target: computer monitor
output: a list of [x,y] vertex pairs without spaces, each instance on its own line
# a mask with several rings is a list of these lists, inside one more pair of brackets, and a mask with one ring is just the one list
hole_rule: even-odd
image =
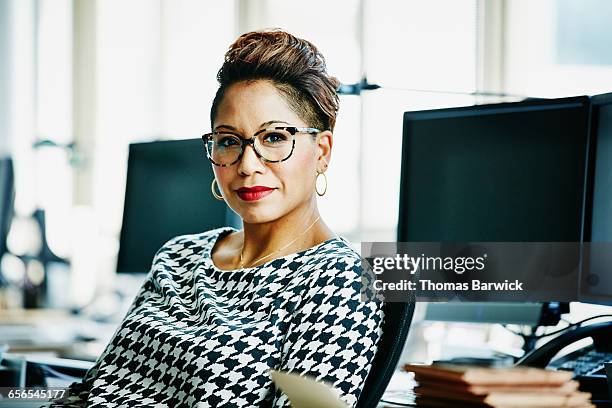
[[540,323],[543,305],[542,303],[492,302],[468,302],[464,303],[455,303],[450,307],[448,303],[428,303],[424,319],[432,321],[461,322],[496,323],[501,324],[514,324],[532,326],[536,326]]
[[14,203],[15,195],[13,163],[11,157],[5,157],[0,159],[0,258],[7,252],[7,237],[10,229],[11,223],[14,213]]
[[612,93],[592,96],[591,104],[589,163],[585,201],[584,236],[585,245],[583,253],[583,257],[580,292],[580,300],[594,303],[612,304]]
[[[579,242],[581,238],[584,181],[585,177],[588,137],[587,127],[589,101],[586,96],[548,100],[531,100],[519,102],[411,112],[404,113],[398,242]],[[533,322],[537,303],[514,306],[511,316],[500,320],[519,322]],[[484,316],[492,316],[479,304],[465,304],[461,310],[462,321],[482,322]],[[458,320],[456,305],[437,304],[433,307],[439,320]],[[449,318],[444,319],[444,308]]]
[[228,225],[240,228],[240,218],[222,201],[216,200],[211,193],[210,187],[213,176],[211,165],[207,159],[200,139],[173,141],[161,141],[131,144],[129,149],[126,191],[117,267],[117,272],[140,273],[148,273],[156,251],[168,240],[179,235],[197,233]]
[[404,113],[404,123],[398,240],[420,242],[458,241],[503,242],[580,242],[583,192],[587,145],[588,97],[578,97],[411,112]]

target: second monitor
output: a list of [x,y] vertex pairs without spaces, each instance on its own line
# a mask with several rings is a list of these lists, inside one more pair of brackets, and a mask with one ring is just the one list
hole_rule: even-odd
[[[587,154],[589,101],[587,97],[552,99],[423,111],[405,112],[404,120],[400,206],[397,241],[402,242],[580,242]],[[538,325],[541,305],[532,303],[515,304],[510,310],[503,304],[470,304],[452,305],[439,303],[428,310],[428,318],[436,320],[511,323]],[[498,313],[501,308],[507,311],[503,316]]]
[[117,272],[144,273],[148,272],[155,253],[166,241],[178,235],[198,233],[223,226],[241,227],[239,217],[222,201],[218,201],[212,196],[210,186],[214,176],[209,162],[206,158],[201,139],[163,141],[130,144],[127,179]]
[[581,238],[581,224],[588,135],[588,97],[579,97],[412,112],[404,113],[404,124],[398,241],[429,242],[449,241],[462,242],[579,242]]

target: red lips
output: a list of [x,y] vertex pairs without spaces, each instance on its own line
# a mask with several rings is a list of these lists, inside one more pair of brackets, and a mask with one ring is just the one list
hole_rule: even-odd
[[252,187],[242,187],[236,190],[240,198],[246,201],[255,201],[260,199],[272,193],[274,189],[269,187],[263,186],[254,186]]

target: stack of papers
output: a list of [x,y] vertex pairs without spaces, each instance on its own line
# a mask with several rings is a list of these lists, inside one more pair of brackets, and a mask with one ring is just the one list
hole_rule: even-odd
[[572,380],[572,372],[556,371],[523,367],[501,368],[490,368],[443,365],[425,366],[427,365],[404,365],[404,370],[414,373],[417,385],[414,389],[417,406],[440,407],[493,407],[497,408],[542,407],[572,407],[579,408],[596,407],[590,403],[591,394],[578,391],[578,382]]

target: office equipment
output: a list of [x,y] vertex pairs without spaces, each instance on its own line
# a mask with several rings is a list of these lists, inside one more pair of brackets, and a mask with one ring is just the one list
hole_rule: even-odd
[[[405,113],[400,221],[398,227],[398,241],[470,241],[585,242],[585,249],[582,254],[580,300],[610,303],[612,287],[609,270],[612,261],[605,245],[612,242],[611,212],[612,192],[612,97],[608,94],[593,97],[591,101],[585,97],[556,99],[422,112]],[[595,400],[608,399],[603,364],[612,357],[610,346],[612,334],[610,322],[574,327],[520,359],[519,364],[571,370],[586,391],[592,392]],[[564,347],[589,337],[593,339],[593,344],[552,362],[553,357]],[[525,318],[532,316],[533,305],[529,305]],[[459,313],[450,310],[436,313]],[[535,343],[537,336],[528,340]]]
[[[612,305],[612,259],[610,252],[612,245],[612,143],[612,94],[595,95],[591,100],[589,162],[586,181],[583,238],[584,243],[579,300]],[[529,354],[520,360],[519,364],[572,371],[581,384],[582,388],[593,393],[595,398],[605,400],[610,398],[607,392],[607,378],[605,370],[605,363],[612,361],[612,321],[588,325],[573,327]],[[566,346],[591,337],[592,343],[567,355],[554,359],[555,355]]]
[[491,323],[510,324],[527,325],[532,327],[538,325],[541,319],[543,304],[539,303],[487,302],[468,302],[464,303],[454,303],[451,308],[447,303],[428,303],[424,320],[454,322],[468,322]]
[[578,353],[573,353],[567,356],[562,357],[550,366],[556,366],[560,370],[572,371],[576,376],[587,376],[595,374],[604,369],[607,362],[612,361],[612,352],[604,352],[591,349],[587,353],[582,350]]
[[7,249],[6,242],[14,212],[14,200],[15,196],[14,177],[14,173],[12,159],[9,157],[0,158],[0,258],[6,253]]
[[[581,237],[582,205],[588,138],[587,130],[589,101],[587,96],[546,100],[529,100],[518,102],[410,112],[404,114],[398,242],[579,242]],[[461,305],[462,309],[455,309],[455,304],[437,304],[433,312],[438,317],[444,314],[451,317],[441,320],[458,320],[459,316],[466,321],[481,322],[484,317],[494,315],[482,305]],[[501,322],[536,322],[535,312],[540,306],[532,304],[516,304],[511,315],[500,316]],[[504,306],[490,303],[489,307],[499,309]]]
[[13,356],[5,354],[0,362],[0,387],[24,387],[26,378],[26,360],[21,356]]
[[61,358],[45,357],[28,357],[26,360],[26,386],[31,387],[37,386],[58,387],[66,387],[75,381],[79,381],[94,364],[94,362]]
[[591,106],[589,161],[585,198],[584,230],[583,239],[585,243],[580,290],[580,297],[582,301],[593,302],[612,305],[612,93],[592,97]]
[[210,192],[210,184],[213,177],[211,165],[206,159],[203,145],[200,139],[165,141],[131,144],[129,150],[127,182],[117,268],[118,272],[146,273],[149,269],[155,253],[169,239],[179,235],[201,232],[228,225],[240,228],[239,218],[224,203],[213,198]]
[[[7,357],[0,367],[0,370],[4,368],[12,371],[13,378],[0,381],[0,407],[17,407],[21,408],[46,406],[53,397],[50,395],[66,395],[66,388],[74,382],[80,380],[93,365],[93,362],[83,362],[75,360],[51,358],[26,357],[14,354]],[[44,390],[48,392],[37,394],[32,393],[32,397],[10,398],[9,392],[23,389]],[[56,391],[49,395],[52,390]]]
[[19,258],[23,261],[26,266],[31,262],[37,262],[43,265],[43,279],[35,283],[29,282],[23,286],[23,306],[28,309],[33,309],[48,306],[47,279],[49,269],[52,264],[56,265],[61,264],[68,265],[69,261],[58,256],[53,252],[48,243],[45,212],[43,209],[38,208],[32,213],[31,217],[38,226],[38,233],[40,237],[40,246],[35,254],[29,254],[19,255]]
[[[510,324],[529,326],[534,333],[539,326],[554,326],[558,324],[562,314],[569,313],[569,304],[561,302],[455,302],[451,305],[444,303],[428,303],[426,307],[425,320],[435,321]],[[535,346],[535,340],[527,336],[523,336],[524,343],[522,348],[524,352],[530,352]]]
[[[572,372],[574,376],[581,384],[581,390],[592,392],[594,400],[610,400],[607,390],[607,380],[605,370],[605,363],[612,360],[612,349],[610,345],[612,337],[612,323],[606,322],[571,328],[562,334],[529,353],[519,360],[517,364],[535,367],[544,367]],[[593,343],[562,357],[554,359],[558,352],[576,342],[588,338],[593,338]]]
[[410,112],[404,113],[404,124],[398,241],[427,242],[575,242],[580,240],[583,191],[587,149],[588,97],[577,97]]

